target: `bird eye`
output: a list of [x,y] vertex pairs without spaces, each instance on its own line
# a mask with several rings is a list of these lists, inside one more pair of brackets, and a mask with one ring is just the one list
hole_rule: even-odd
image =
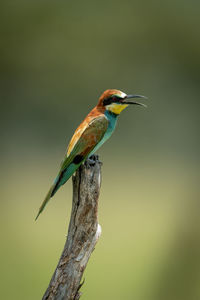
[[115,96],[113,96],[112,99],[112,101],[118,101],[118,98]]
[[104,106],[109,105],[114,102],[120,102],[120,100],[121,98],[115,95],[111,96],[110,97],[103,100],[103,104]]
[[111,101],[120,102],[121,98],[117,96],[113,96],[112,99],[113,100]]

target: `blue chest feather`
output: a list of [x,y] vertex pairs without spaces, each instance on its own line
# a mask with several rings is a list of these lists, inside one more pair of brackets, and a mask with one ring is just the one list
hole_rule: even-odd
[[108,111],[107,112],[106,110],[105,115],[109,121],[109,124],[106,132],[103,138],[104,141],[108,139],[110,137],[114,130],[116,126],[117,119],[117,115],[112,113]]
[[112,113],[108,111],[105,111],[105,115],[109,122],[108,127],[102,139],[96,146],[90,154],[90,156],[94,154],[105,142],[108,138],[109,139],[113,132],[116,126],[117,119],[117,115]]

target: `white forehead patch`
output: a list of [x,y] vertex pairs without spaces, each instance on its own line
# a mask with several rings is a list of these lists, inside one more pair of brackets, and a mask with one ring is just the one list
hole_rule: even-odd
[[123,99],[124,98],[127,96],[125,93],[121,92],[120,95]]

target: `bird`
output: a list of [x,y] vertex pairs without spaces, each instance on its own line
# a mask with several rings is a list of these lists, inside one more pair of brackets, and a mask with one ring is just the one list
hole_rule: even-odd
[[97,104],[90,112],[75,131],[68,146],[67,151],[61,164],[60,170],[49,190],[41,206],[35,219],[36,220],[44,209],[49,200],[53,197],[60,187],[68,181],[68,180],[84,161],[92,156],[111,136],[115,129],[118,117],[122,111],[130,105],[138,105],[146,107],[146,105],[142,103],[131,100],[129,99],[140,98],[146,98],[145,96],[133,94],[128,95],[121,91],[116,89],[107,89],[100,97]]

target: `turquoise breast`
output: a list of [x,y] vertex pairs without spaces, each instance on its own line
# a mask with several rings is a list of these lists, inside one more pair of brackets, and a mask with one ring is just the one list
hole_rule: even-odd
[[106,110],[105,113],[104,113],[109,122],[108,127],[102,139],[96,146],[90,154],[90,156],[94,154],[105,142],[108,138],[109,139],[113,132],[116,126],[117,120],[117,116],[119,116],[115,114]]

